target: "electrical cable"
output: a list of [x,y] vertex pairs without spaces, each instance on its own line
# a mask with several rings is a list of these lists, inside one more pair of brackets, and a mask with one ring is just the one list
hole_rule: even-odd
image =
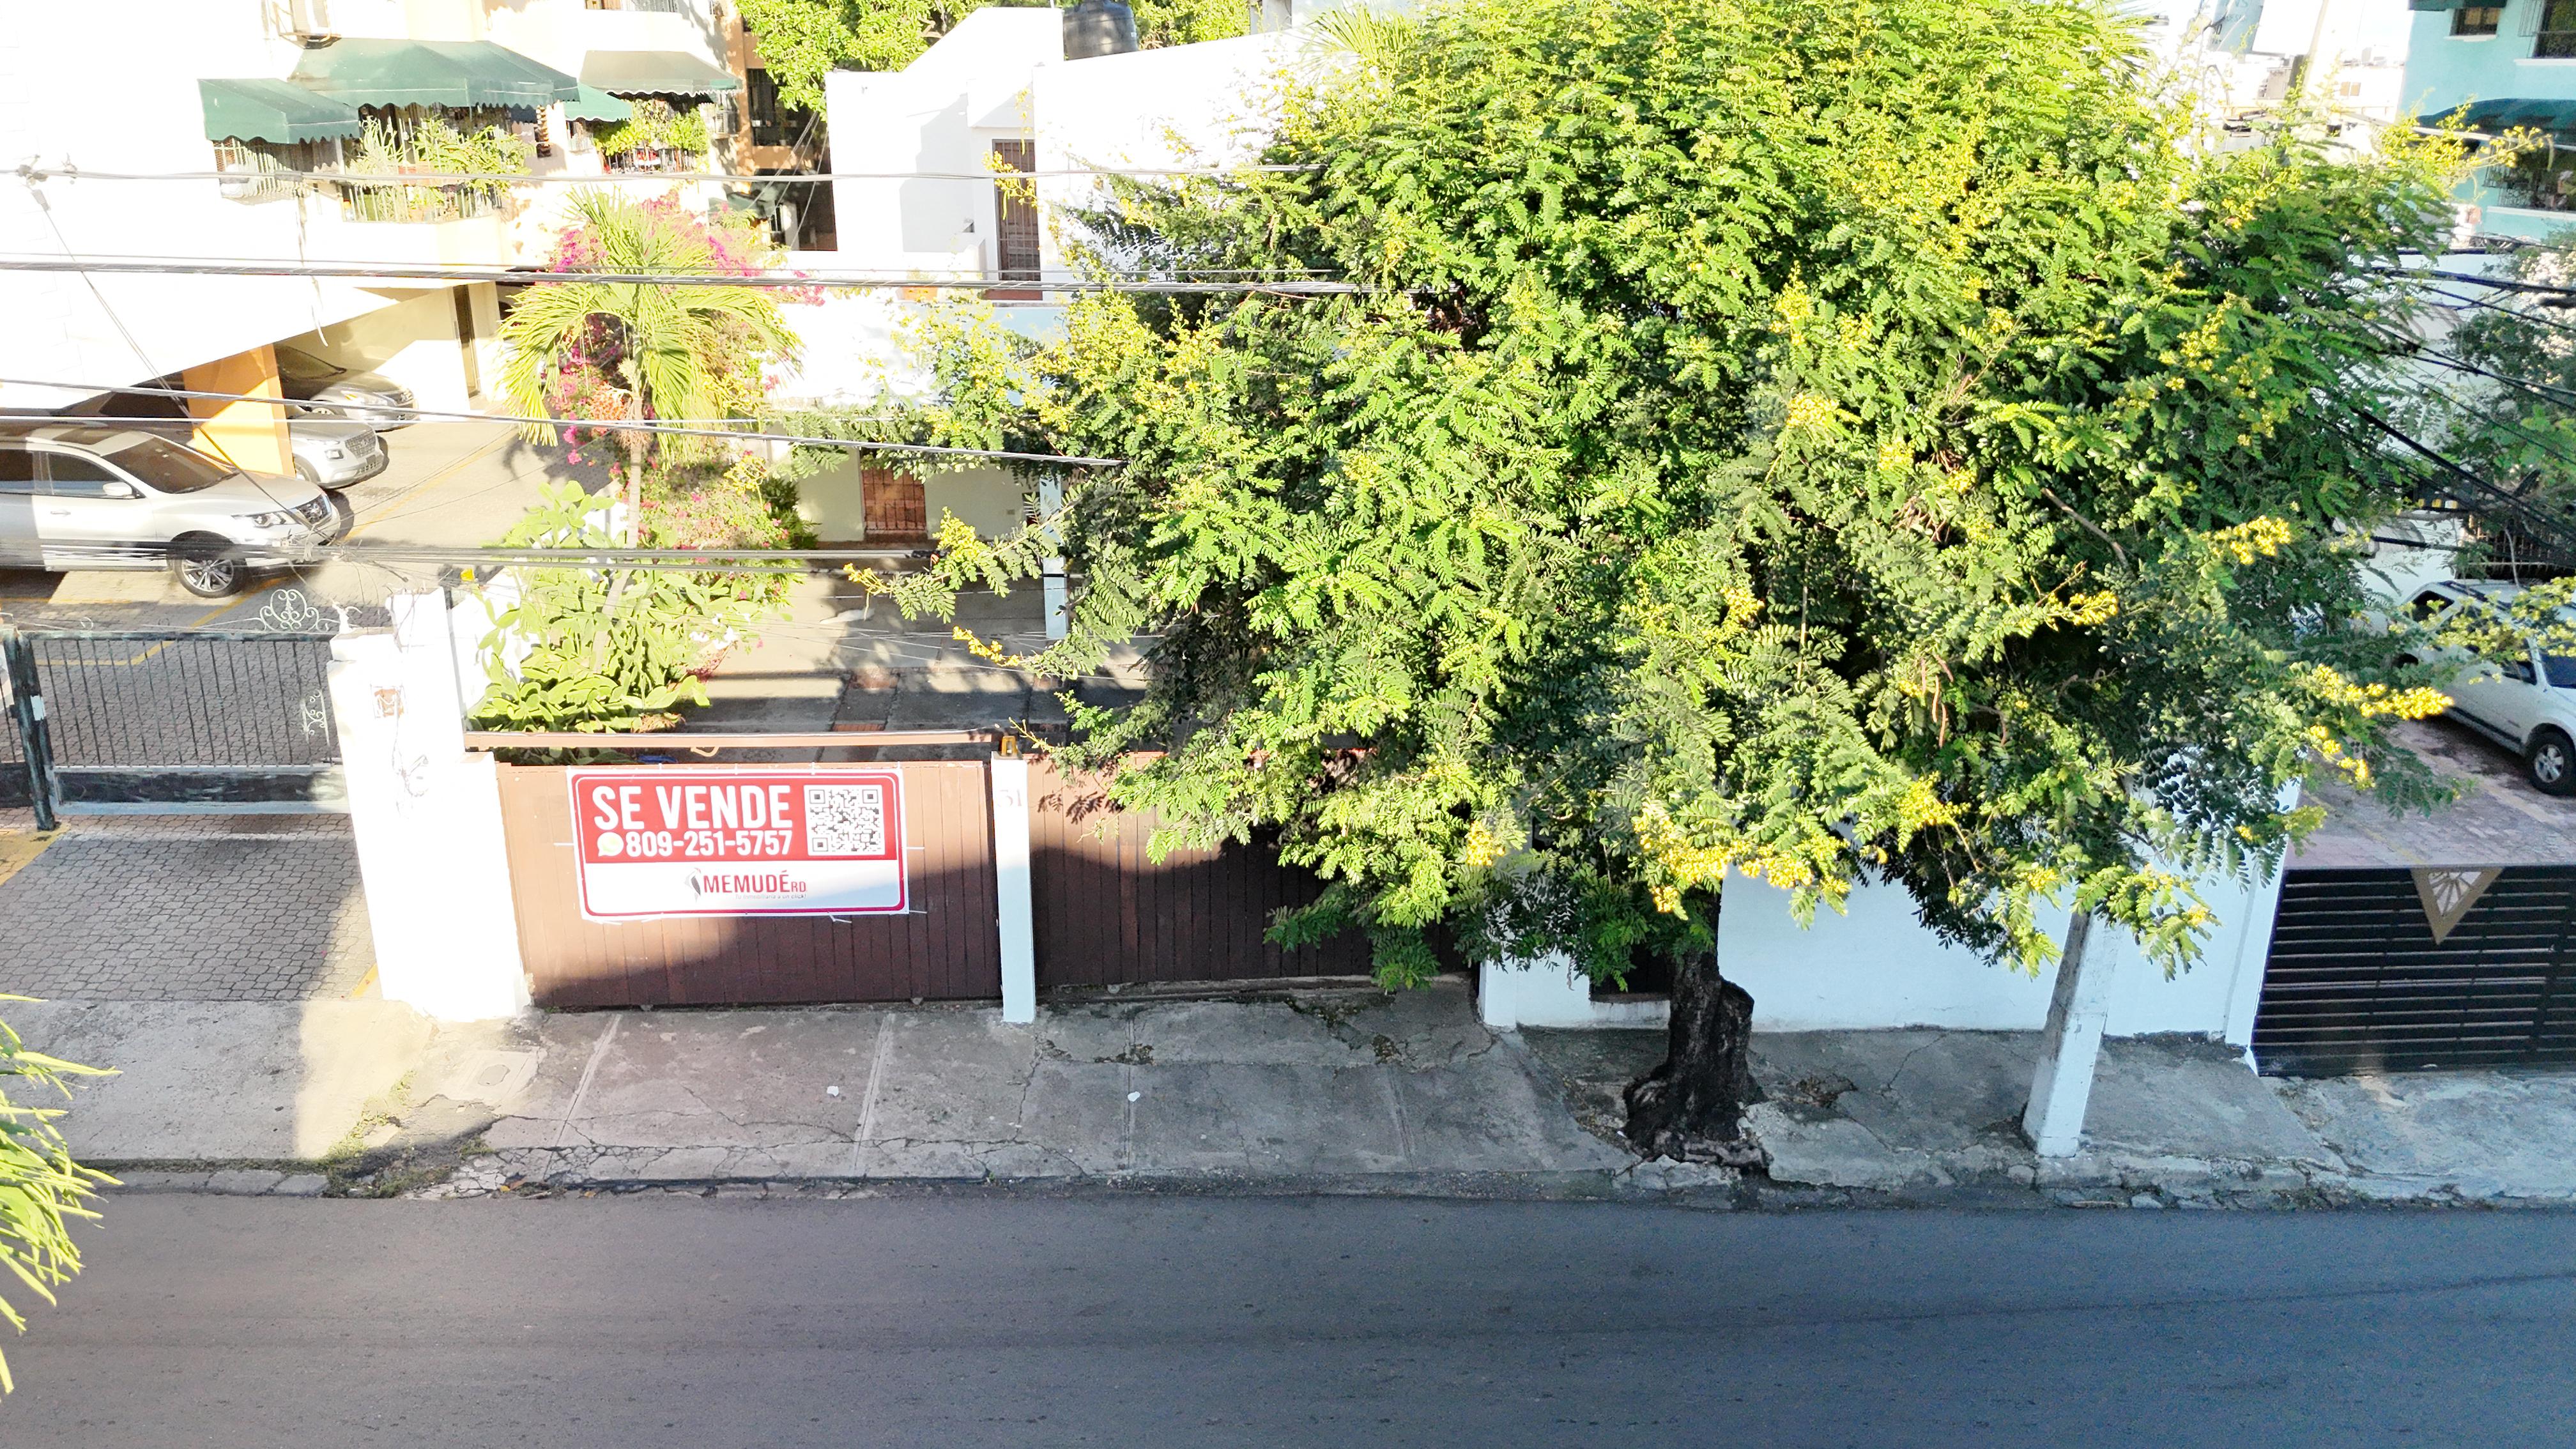
[[671,172],[580,174],[575,173],[471,172],[363,173],[326,170],[120,172],[95,170],[69,165],[52,168],[28,161],[12,169],[12,174],[32,185],[53,181],[191,182],[208,180],[293,179],[368,185],[427,186],[476,183],[618,185],[643,185],[714,182],[756,187],[782,182],[813,184],[840,181],[902,181],[925,180],[976,182],[1093,177],[1221,177],[1242,174],[1292,174],[1324,170],[1323,163],[1250,163],[1228,166],[1168,167],[1072,167],[1003,171],[826,172],[746,175],[733,173]]
[[882,274],[763,271],[731,274],[684,271],[554,271],[487,265],[450,266],[277,259],[228,260],[92,255],[86,258],[20,255],[0,256],[0,272],[296,278],[361,281],[429,281],[450,284],[485,282],[510,285],[591,284],[811,289],[1029,290],[1180,295],[1382,295],[1400,291],[1326,279],[1230,282],[1145,279],[1086,278],[916,277]]
[[[738,421],[718,419],[630,422],[622,420],[569,419],[431,409],[387,404],[348,404],[360,413],[397,415],[417,420],[490,422],[712,438],[746,442],[782,442],[797,445],[1091,467],[1125,466],[1122,459],[859,440],[767,431],[746,431],[706,425]],[[304,400],[156,386],[140,383],[105,384],[0,376],[0,385],[42,387],[93,394],[129,393],[214,400],[257,402],[288,408],[314,406]],[[48,425],[106,423],[166,425],[181,420],[166,418],[100,417],[55,414],[38,417],[0,414],[0,423],[38,423]]]

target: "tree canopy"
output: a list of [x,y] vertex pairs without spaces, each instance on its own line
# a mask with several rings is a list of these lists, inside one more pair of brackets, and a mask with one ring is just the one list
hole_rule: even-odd
[[[834,69],[882,71],[903,69],[969,14],[990,4],[1036,3],[1032,0],[740,0],[740,12],[786,105],[819,112],[824,109],[824,78]],[[1145,48],[1224,38],[1242,34],[1248,13],[1240,0],[1129,0]]]
[[1132,634],[1152,638],[1152,688],[1133,708],[1078,711],[1077,764],[1117,765],[1116,796],[1161,811],[1174,844],[1275,831],[1283,857],[1331,881],[1284,937],[1365,928],[1389,983],[1421,978],[1444,930],[1481,952],[1565,950],[1595,975],[1618,976],[1645,950],[1705,950],[1722,882],[1757,876],[1810,912],[1870,878],[1900,883],[1944,936],[2034,969],[2053,957],[2045,906],[2073,902],[2131,930],[2174,967],[2212,923],[2193,880],[2257,870],[2317,815],[2281,805],[2284,785],[2330,770],[2408,798],[2425,778],[2384,727],[2442,704],[2360,615],[2352,531],[2398,501],[2366,413],[2387,406],[2410,302],[2379,273],[2444,234],[2456,145],[2395,132],[2375,156],[2331,155],[2297,123],[2225,147],[2154,67],[2133,23],[2096,0],[1455,0],[1336,27],[1346,53],[1291,80],[1269,171],[1119,191],[1090,221],[1104,268],[1348,283],[1348,292],[1085,296],[1060,337],[995,368],[989,332],[939,328],[931,352],[949,379],[932,430],[1128,461],[1119,471],[1068,477],[1063,515],[1008,541],[953,536],[919,608],[960,584],[1022,577],[1059,544],[1080,576],[1071,635],[1032,667],[1076,675]]

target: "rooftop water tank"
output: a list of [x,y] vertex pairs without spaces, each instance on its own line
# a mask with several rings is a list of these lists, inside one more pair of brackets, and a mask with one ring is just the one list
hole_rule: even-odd
[[1128,5],[1112,0],[1082,0],[1062,12],[1062,35],[1064,59],[1074,60],[1134,52],[1140,48],[1133,12]]

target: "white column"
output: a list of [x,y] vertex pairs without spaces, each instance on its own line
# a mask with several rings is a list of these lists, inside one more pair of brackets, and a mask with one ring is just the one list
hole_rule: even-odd
[[1025,758],[995,757],[989,767],[1004,1021],[1011,1023],[1034,1023],[1036,1012],[1036,972],[1031,885],[1028,766]]
[[383,996],[438,1018],[466,1020],[508,1016],[528,1006],[493,760],[464,750],[461,700],[445,599],[433,591],[390,599],[395,628],[335,637],[328,681],[348,785],[349,805]]
[[2087,950],[2092,914],[2080,910],[2071,917],[2043,1035],[2040,1056],[2021,1126],[2041,1157],[2071,1156],[2078,1150],[2108,1013],[2113,953]]
[[[1044,558],[1042,566],[1042,600],[1045,613],[1045,637],[1051,641],[1065,638],[1069,629],[1069,619],[1065,559],[1058,553]],[[1053,539],[1060,544],[1061,531],[1052,520],[1062,505],[1062,484],[1060,478],[1050,476],[1041,480],[1038,489],[1039,510]]]

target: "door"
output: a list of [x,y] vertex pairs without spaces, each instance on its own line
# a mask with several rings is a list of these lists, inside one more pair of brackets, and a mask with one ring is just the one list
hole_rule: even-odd
[[22,446],[0,443],[0,567],[34,567],[42,563],[36,517],[37,494],[34,454]]
[[[1038,217],[1030,182],[997,183],[997,276],[1006,281],[1036,281],[1040,278],[1041,248]],[[1034,142],[1022,140],[1001,140],[991,143],[997,170],[1024,173],[1034,170]],[[995,288],[986,294],[992,300],[1038,301],[1043,295],[1035,288]]]
[[927,539],[926,497],[923,485],[916,478],[884,468],[863,466],[861,473],[864,538],[869,541],[911,541]]
[[47,565],[58,568],[152,567],[166,558],[169,534],[156,517],[155,501],[134,483],[99,460],[83,455],[49,451],[38,455],[42,492],[38,499],[39,532]]

